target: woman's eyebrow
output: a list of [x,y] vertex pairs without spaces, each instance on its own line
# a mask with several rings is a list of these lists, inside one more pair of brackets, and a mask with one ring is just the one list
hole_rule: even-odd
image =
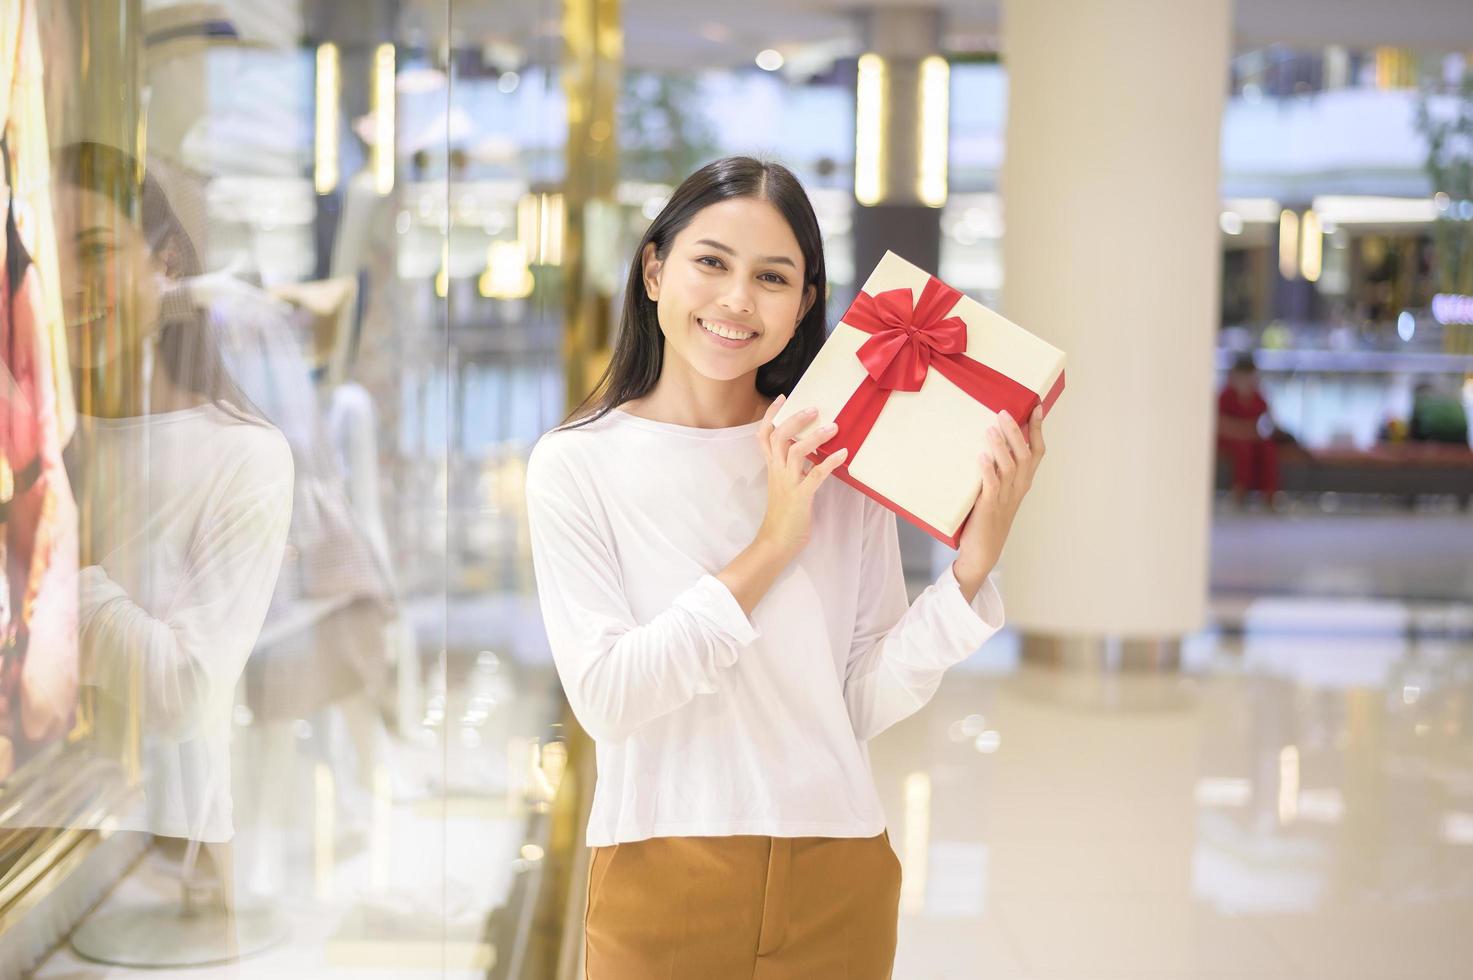
[[[696,242],[697,245],[705,245],[716,249],[734,257],[737,255],[736,251],[730,247],[714,240],[708,239],[701,239]],[[763,262],[775,264],[785,264],[797,270],[796,262],[785,256],[767,256],[759,260]]]

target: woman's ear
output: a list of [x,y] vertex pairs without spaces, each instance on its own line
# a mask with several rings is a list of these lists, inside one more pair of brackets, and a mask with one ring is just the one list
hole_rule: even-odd
[[641,257],[645,287],[647,295],[651,301],[658,302],[659,290],[659,280],[663,262],[657,257],[655,242],[648,242],[644,247]]
[[798,321],[801,322],[805,318],[815,302],[817,295],[817,287],[811,284],[805,287],[804,296],[801,306]]

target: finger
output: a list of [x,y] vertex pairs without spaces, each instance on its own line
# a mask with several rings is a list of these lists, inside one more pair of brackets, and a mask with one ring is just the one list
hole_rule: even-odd
[[992,455],[998,471],[1002,490],[1006,491],[1012,481],[1016,468],[1016,462],[1008,445],[1005,438],[995,425],[988,430],[988,439]]
[[790,460],[793,456],[806,457],[820,446],[831,439],[837,431],[837,426],[833,423],[826,423],[820,426],[815,426],[811,432],[794,441],[790,450]]
[[1045,453],[1045,446],[1043,432],[1043,410],[1042,405],[1035,407],[1030,417],[1030,435],[1029,440],[1033,455],[1041,460]]
[[1031,455],[1028,445],[1020,428],[1009,412],[1005,410],[999,413],[999,425],[1015,460],[1021,463],[1029,459]]
[[785,395],[780,394],[769,405],[763,416],[762,421],[763,426],[772,426],[772,420],[781,408],[786,398]]
[[776,428],[777,434],[788,439],[793,439],[817,418],[817,408],[810,407],[799,412],[789,418]]
[[802,442],[792,442],[790,446],[787,467],[789,473],[795,483],[800,482],[812,466],[816,465],[809,457],[811,450],[804,450]]
[[829,475],[835,469],[844,462],[848,455],[848,448],[844,447],[831,454],[819,463],[814,465],[804,479],[802,487],[807,493],[812,493]]
[[762,448],[764,458],[771,462],[771,442],[774,429],[773,419],[787,396],[780,394],[768,407],[759,425],[757,432],[757,437]]
[[991,502],[996,500],[999,490],[999,479],[994,460],[991,453],[985,450],[979,455],[982,477],[982,487],[979,496],[984,502]]
[[786,466],[791,461],[795,463],[791,451],[793,441],[803,429],[810,425],[816,417],[818,411],[812,407],[798,413],[778,426],[771,439],[774,458]]

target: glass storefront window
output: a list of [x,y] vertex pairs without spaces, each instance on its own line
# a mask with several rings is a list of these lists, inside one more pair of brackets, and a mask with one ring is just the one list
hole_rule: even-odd
[[[556,684],[534,612],[519,476],[531,442],[561,417],[562,98],[556,46],[473,44],[451,4],[177,3],[136,0],[18,0],[0,10],[4,138],[6,423],[0,459],[5,585],[0,605],[0,964],[40,976],[102,976],[110,967],[237,963],[240,975],[504,974],[556,955],[558,937],[527,927],[572,842],[555,803],[568,760]],[[554,22],[560,8],[539,4],[533,14]]]

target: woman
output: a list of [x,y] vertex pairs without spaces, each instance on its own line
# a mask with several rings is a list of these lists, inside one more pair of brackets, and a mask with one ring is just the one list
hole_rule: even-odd
[[843,460],[837,453],[809,469],[805,456],[834,434],[817,419],[798,417],[777,428],[770,421],[825,339],[825,273],[819,228],[808,198],[792,174],[781,166],[736,156],[702,167],[679,187],[645,234],[631,268],[616,350],[583,418],[542,436],[528,459],[527,506],[539,596],[555,664],[575,715],[596,742],[598,777],[586,841],[592,849],[585,916],[587,975],[594,980],[661,977],[888,978],[893,964],[901,872],[870,771],[866,741],[927,703],[947,668],[967,658],[1003,624],[1002,604],[989,575],[1043,450],[1040,418],[1032,418],[1032,452],[1015,422],[1003,418],[983,466],[984,482],[955,561],[907,608],[895,515],[829,475]]
[[1271,432],[1280,431],[1271,416],[1268,404],[1259,387],[1256,365],[1250,352],[1238,355],[1229,371],[1227,381],[1218,397],[1217,439],[1219,451],[1227,457],[1231,468],[1231,493],[1235,506],[1243,508],[1249,490],[1259,490],[1269,510],[1278,510],[1279,472],[1279,449],[1274,439],[1261,436],[1259,429],[1261,419],[1267,418]]
[[[282,433],[266,423],[229,376],[202,312],[191,303],[185,283],[202,272],[195,241],[176,212],[183,188],[167,188],[122,151],[95,142],[69,145],[58,155],[58,226],[64,253],[62,284],[76,384],[83,412],[69,457],[75,466],[86,531],[82,541],[80,633],[84,683],[96,688],[99,738],[116,733],[126,756],[134,724],[141,733],[144,806],[118,819],[118,826],[180,841],[222,844],[234,836],[229,749],[235,686],[257,639],[282,561],[292,502],[293,459]],[[229,897],[228,849],[211,848]]]

